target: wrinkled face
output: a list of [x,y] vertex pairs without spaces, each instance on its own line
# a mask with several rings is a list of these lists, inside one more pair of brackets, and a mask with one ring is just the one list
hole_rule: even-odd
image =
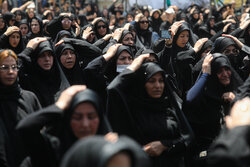
[[210,27],[214,27],[215,23],[215,21],[216,20],[212,19],[208,22],[210,23]]
[[72,21],[68,18],[64,18],[61,23],[62,23],[62,26],[64,30],[69,30],[71,27]]
[[222,67],[218,70],[217,74],[217,78],[218,76],[219,81],[222,85],[226,86],[230,84],[231,74],[231,70],[227,67]]
[[133,59],[131,55],[126,51],[122,51],[119,56],[117,61],[117,65],[128,65],[132,63]]
[[5,23],[3,19],[4,18],[0,18],[0,29],[3,29],[5,27]]
[[28,32],[28,25],[26,24],[21,24],[20,27],[19,27],[22,34],[22,36],[26,36]]
[[31,23],[31,31],[35,34],[39,33],[40,31],[40,27],[39,22],[35,19],[33,19]]
[[132,46],[134,45],[134,39],[132,34],[128,33],[129,34],[126,34],[122,40],[122,44]]
[[104,22],[100,21],[97,25],[97,30],[99,35],[101,36],[105,36],[107,32],[107,28]]
[[37,60],[38,65],[43,69],[46,70],[50,70],[52,68],[53,64],[53,56],[51,52],[50,51],[46,51],[44,52],[40,55],[39,56]]
[[154,12],[153,17],[156,19],[158,19],[160,15],[158,12]]
[[17,32],[12,33],[9,37],[9,43],[13,48],[17,47],[20,41],[20,34]]
[[14,58],[10,56],[8,56],[8,57],[4,59],[2,63],[0,65],[0,81],[2,84],[6,86],[10,86],[14,84],[16,80],[18,72],[17,64]]
[[185,46],[187,43],[189,39],[189,31],[185,30],[181,32],[178,37],[176,43],[178,46],[182,48],[185,47]]
[[231,45],[227,47],[223,52],[223,54],[227,56],[230,55],[237,55],[238,53],[238,49],[233,45]]
[[149,26],[149,22],[147,18],[145,17],[144,17],[139,21],[140,27],[140,29],[145,30],[147,30]]
[[74,52],[75,51],[69,50],[71,49],[67,49],[63,51],[61,56],[60,59],[60,60],[62,64],[65,68],[70,69],[74,67],[76,60],[76,56]]
[[130,158],[128,154],[124,153],[120,152],[122,153],[119,153],[113,156],[108,162],[106,166],[107,167],[131,167],[131,162]]
[[88,136],[92,136],[96,134],[98,130],[99,122],[99,117],[97,112],[95,108],[92,104],[92,103],[87,102],[83,102],[83,103],[78,104],[74,110],[70,121],[70,125],[72,129],[73,133],[78,139],[83,138]]
[[145,86],[146,90],[146,91],[149,96],[153,98],[160,98],[162,95],[164,90],[164,86],[165,86],[163,77],[161,73],[159,72],[155,74],[146,82]]

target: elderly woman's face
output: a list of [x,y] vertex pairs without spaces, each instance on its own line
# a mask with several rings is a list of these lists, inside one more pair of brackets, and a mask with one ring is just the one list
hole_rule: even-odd
[[92,103],[87,102],[83,102],[83,103],[78,104],[74,110],[70,121],[70,125],[72,129],[73,133],[78,139],[83,138],[88,136],[92,136],[96,134],[98,130],[99,124],[99,117],[95,107],[94,107]]
[[17,64],[14,58],[10,56],[9,56],[3,60],[1,64],[0,62],[0,80],[3,85],[10,86],[14,84],[16,80],[18,72]]
[[129,34],[126,34],[122,40],[122,44],[125,45],[133,46],[134,44],[134,39],[132,34],[131,33],[127,33]]
[[69,49],[65,49],[62,53],[61,58],[60,56],[60,60],[63,66],[68,69],[72,69],[74,66],[76,61],[76,57],[75,52]]
[[160,98],[162,96],[164,89],[165,84],[164,83],[164,79],[161,73],[159,72],[155,74],[146,82],[145,86],[146,90],[146,91],[149,96],[153,98]]
[[122,51],[117,60],[117,65],[128,65],[132,63],[133,59],[131,55],[126,51]]

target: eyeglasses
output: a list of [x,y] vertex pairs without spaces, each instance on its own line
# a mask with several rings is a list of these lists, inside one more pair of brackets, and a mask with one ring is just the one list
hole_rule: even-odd
[[62,23],[66,23],[65,24],[69,23],[69,24],[73,21],[69,20],[62,20]]
[[148,24],[150,22],[148,21],[140,21],[141,24],[146,24],[144,23]]
[[96,27],[99,29],[102,28],[106,28],[106,25],[101,25]]
[[7,71],[11,70],[10,69],[14,71],[18,71],[18,68],[20,68],[16,65],[9,65],[11,66],[7,65],[1,65],[0,68],[0,70]]

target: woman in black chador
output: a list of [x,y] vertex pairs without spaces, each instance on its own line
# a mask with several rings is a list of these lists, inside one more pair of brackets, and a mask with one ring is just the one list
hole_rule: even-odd
[[18,122],[29,114],[41,108],[40,104],[36,96],[31,92],[22,89],[19,85],[17,80],[18,70],[17,61],[17,57],[15,53],[11,50],[5,49],[7,50],[0,50],[0,167],[19,167],[20,164],[25,157],[26,154],[25,149],[20,140],[20,137],[17,132],[15,128]]
[[231,65],[229,60],[224,54],[216,53],[205,57],[202,67],[202,75],[192,88],[188,92],[186,98],[186,102],[183,109],[191,125],[195,135],[196,139],[195,144],[192,148],[193,152],[194,164],[191,166],[205,166],[205,161],[203,161],[207,156],[200,156],[206,154],[208,148],[215,138],[219,133],[224,122],[223,117],[228,114],[228,111],[231,103],[235,97],[235,93],[237,89],[242,83],[242,81],[239,76],[234,70]]
[[[21,57],[27,57],[30,62],[24,62],[22,68],[22,72],[20,75],[20,83],[22,88],[32,91],[36,94],[42,106],[45,107],[49,105],[54,103],[58,98],[60,94],[65,88],[69,87],[69,84],[66,78],[58,64],[57,60],[54,56],[54,52],[49,42],[50,41],[44,41],[40,43],[37,47],[32,49],[30,45],[32,41],[27,44],[27,48],[18,56]],[[34,41],[38,41],[36,40],[40,38],[35,38]]]
[[[127,135],[134,139],[140,144],[141,144],[148,155],[152,158],[154,166],[183,166],[183,156],[186,147],[190,141],[191,137],[191,134],[183,129],[188,127],[180,109],[178,113],[174,111],[179,106],[176,106],[176,94],[172,89],[171,83],[168,78],[166,78],[163,70],[155,63],[144,63],[141,68],[139,68],[144,60],[150,55],[148,54],[144,54],[135,59],[132,64],[113,80],[108,87],[108,98],[107,107],[108,117],[115,132]],[[183,133],[188,134],[184,137]]]
[[27,118],[23,120],[17,125],[17,129],[23,139],[23,142],[27,149],[33,167],[58,167],[63,156],[68,149],[79,139],[81,139],[98,134],[103,135],[109,132],[110,127],[102,111],[103,108],[98,96],[94,91],[88,89],[83,85],[75,85],[63,91],[59,99],[56,103],[28,116]]

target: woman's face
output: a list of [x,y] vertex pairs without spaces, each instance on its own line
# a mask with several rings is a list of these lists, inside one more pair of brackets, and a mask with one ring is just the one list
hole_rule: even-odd
[[209,23],[210,25],[210,27],[214,27],[215,23],[215,20],[214,19],[210,19]]
[[69,50],[71,49],[67,49],[63,51],[61,56],[60,59],[60,60],[62,64],[65,68],[70,69],[74,67],[76,60],[76,56],[74,52],[75,51]]
[[140,25],[140,29],[143,30],[147,30],[149,26],[149,22],[147,18],[145,17],[143,17],[139,22]]
[[28,32],[28,25],[26,24],[21,24],[20,27],[19,27],[22,34],[22,36],[26,36]]
[[161,73],[159,72],[155,74],[146,82],[145,86],[146,90],[146,91],[150,97],[155,98],[160,98],[162,95],[164,90],[164,86],[165,86],[163,77]]
[[83,103],[78,104],[74,110],[70,121],[70,125],[72,129],[73,133],[78,139],[83,138],[88,136],[92,136],[96,134],[98,130],[99,122],[99,117],[97,112],[95,108],[92,104],[92,103],[87,102],[83,102]]
[[0,18],[0,30],[4,28],[5,27],[5,23],[3,19],[4,18]]
[[34,11],[34,9],[30,9],[27,11],[28,15],[29,18],[33,18],[35,16]]
[[97,25],[97,30],[99,35],[101,36],[105,36],[107,32],[107,28],[104,22],[100,21]]
[[4,59],[2,63],[0,63],[0,80],[2,84],[6,86],[10,86],[14,84],[16,80],[18,72],[17,64],[14,58],[10,56],[8,56],[8,57]]
[[52,68],[53,64],[53,56],[51,52],[50,51],[46,51],[44,52],[40,55],[39,56],[37,60],[38,65],[43,69],[46,70],[50,70]]
[[160,15],[158,12],[154,12],[153,17],[156,19],[158,19]]
[[129,34],[126,34],[122,40],[122,44],[125,45],[133,46],[134,44],[134,39],[132,34],[131,33],[127,33]]
[[131,55],[126,51],[122,51],[119,56],[117,60],[117,65],[128,65],[132,63],[133,59]]
[[63,19],[61,23],[62,23],[62,26],[64,30],[69,30],[71,27],[72,21],[68,18],[67,17]]
[[176,43],[178,46],[182,48],[185,47],[189,39],[189,31],[185,30],[181,32],[178,37]]
[[17,32],[12,33],[9,37],[9,43],[13,48],[17,47],[20,41],[20,34]]
[[35,19],[33,19],[31,23],[31,31],[35,34],[39,33],[40,31],[40,27],[39,22]]
[[231,76],[231,70],[227,67],[221,67],[217,73],[217,78],[218,76],[219,81],[222,85],[226,86],[230,84]]
[[17,14],[16,15],[16,21],[19,22],[21,21],[22,17],[20,13],[19,13]]
[[133,16],[131,15],[127,15],[127,22],[130,22],[134,20]]
[[131,167],[131,162],[130,158],[128,154],[124,153],[120,152],[122,153],[119,153],[113,156],[108,162],[106,166],[107,167]]

